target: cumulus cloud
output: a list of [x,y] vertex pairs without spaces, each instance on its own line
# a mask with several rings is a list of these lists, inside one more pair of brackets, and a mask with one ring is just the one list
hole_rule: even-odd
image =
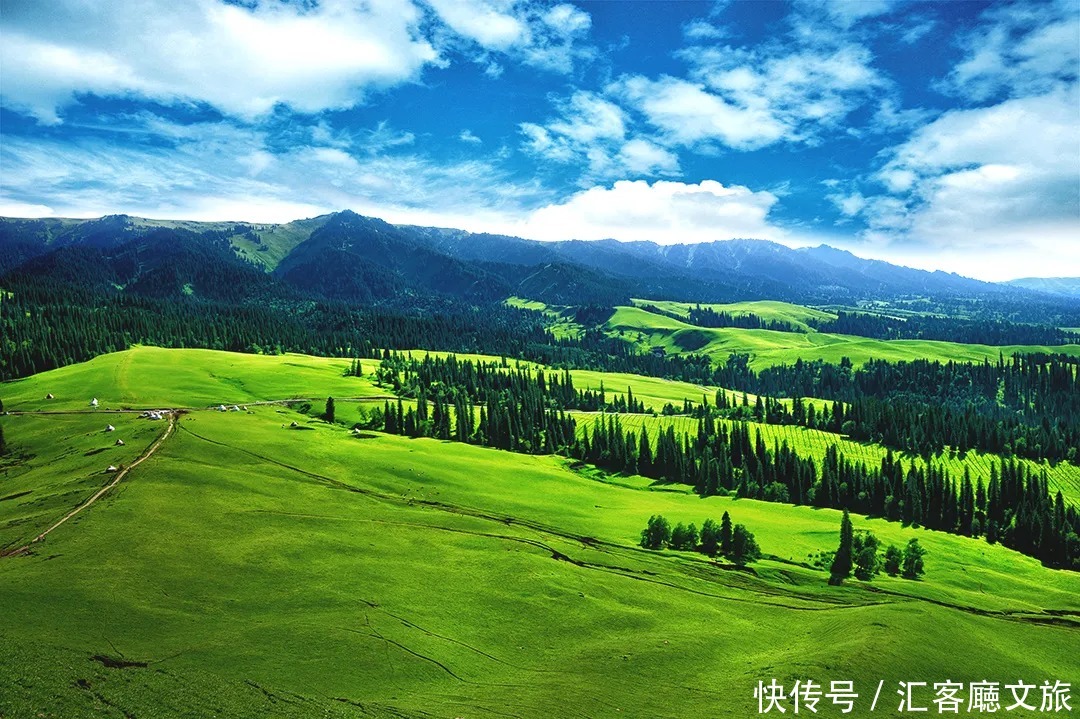
[[62,0],[56,3],[18,3],[4,9],[3,23],[5,40],[0,55],[5,71],[3,93],[5,104],[23,107],[44,121],[57,121],[56,109],[84,91],[104,95],[136,94],[166,102],[181,100],[205,102],[230,114],[250,118],[269,112],[279,102],[305,112],[350,106],[367,90],[415,79],[423,66],[440,60],[434,47],[416,32],[421,13],[406,0],[375,0],[359,7],[344,0],[327,0],[310,9],[287,3],[259,2],[250,7],[205,0],[178,3],[161,0],[141,0],[136,4],[92,3]]
[[943,248],[1032,248],[1046,240],[1074,246],[1080,233],[1080,116],[1076,111],[1080,98],[1075,87],[1037,96],[1009,100],[990,107],[950,111],[915,132],[908,141],[894,149],[877,177],[890,194],[867,198],[839,194],[833,198],[843,213],[866,217],[871,236],[885,242]]
[[632,76],[621,79],[614,91],[642,113],[669,143],[690,146],[703,142],[717,141],[732,148],[750,150],[771,144],[783,138],[790,128],[775,117],[763,103],[754,102],[749,105],[737,105],[709,92],[700,84],[668,76],[654,80],[641,76]]
[[313,4],[256,0],[242,5],[215,0],[138,0],[132,3],[90,3],[79,0],[61,0],[49,3],[6,3],[0,23],[5,40],[0,46],[0,63],[4,67],[3,102],[50,124],[61,121],[61,109],[85,92],[109,97],[134,95],[167,103],[185,102],[206,103],[227,114],[249,120],[265,115],[280,104],[305,113],[352,107],[374,90],[419,80],[424,68],[448,64],[440,46],[459,38],[530,65],[565,72],[590,51],[584,44],[591,22],[587,14],[568,5],[539,5],[481,0],[431,0],[431,6],[419,7],[410,0],[324,0]]
[[555,102],[559,114],[544,125],[533,123],[521,123],[520,128],[525,138],[523,150],[542,160],[561,163],[582,162],[588,167],[583,179],[636,177],[673,174],[679,171],[678,159],[672,152],[645,138],[631,136],[628,117],[620,106],[593,92],[577,91],[568,99]]
[[610,187],[596,186],[575,194],[565,201],[548,205],[536,210],[514,230],[522,236],[544,240],[576,239],[591,240],[611,238],[627,241],[652,241],[662,244],[701,242],[738,238],[783,239],[784,233],[768,222],[767,217],[778,197],[767,191],[754,191],[739,185],[725,186],[715,181],[707,180],[697,184],[666,181],[618,181]]

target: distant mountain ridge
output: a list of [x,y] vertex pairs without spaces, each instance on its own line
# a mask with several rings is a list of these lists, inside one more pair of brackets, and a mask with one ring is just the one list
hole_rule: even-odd
[[1015,287],[1051,294],[1080,298],[1080,277],[1072,278],[1021,278],[1002,283]]
[[215,282],[228,277],[238,292],[248,285],[260,295],[286,293],[364,304],[406,304],[435,299],[484,303],[518,295],[556,304],[624,304],[632,297],[674,299],[693,302],[725,302],[753,299],[775,299],[814,304],[845,304],[902,298],[992,298],[1007,302],[1042,301],[1069,302],[1080,289],[1069,280],[993,284],[942,272],[929,272],[866,259],[828,246],[794,249],[765,240],[735,240],[673,245],[609,240],[544,242],[453,229],[399,225],[345,211],[284,224],[152,220],[115,214],[92,220],[0,218],[0,278],[7,272],[70,273],[73,260],[93,252],[110,284],[159,295],[180,289],[189,294],[224,292]]

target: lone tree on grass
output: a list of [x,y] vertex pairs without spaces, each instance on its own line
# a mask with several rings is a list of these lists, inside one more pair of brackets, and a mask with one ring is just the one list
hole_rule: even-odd
[[752,533],[742,524],[736,524],[733,529],[731,542],[732,546],[730,557],[735,564],[742,566],[750,562],[757,560],[761,555],[760,549]]
[[848,511],[845,509],[842,517],[839,546],[830,569],[830,577],[829,584],[838,585],[851,574],[853,563],[853,554],[854,534]]
[[331,396],[326,399],[326,405],[324,415],[325,420],[330,423],[335,422],[336,416],[335,402],[333,397]]
[[665,518],[660,515],[653,515],[648,521],[647,527],[642,531],[641,540],[641,546],[647,549],[651,549],[658,550],[670,543],[672,536],[671,528],[669,523]]
[[909,542],[904,551],[902,563],[902,577],[908,579],[916,579],[924,574],[924,568],[923,557],[927,551],[920,546],[917,539],[913,538]]
[[903,555],[900,549],[894,545],[890,545],[885,552],[884,563],[884,570],[890,576],[894,577],[900,574]]

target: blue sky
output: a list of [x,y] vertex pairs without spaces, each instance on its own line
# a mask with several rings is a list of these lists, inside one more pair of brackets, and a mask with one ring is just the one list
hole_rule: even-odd
[[867,256],[989,279],[1080,274],[1080,0],[1001,3],[874,0],[793,2],[519,2],[512,0],[145,0],[102,4],[83,0],[0,0],[0,216],[89,216],[120,212],[151,217],[276,222],[348,208],[395,222],[457,227],[544,239],[624,239],[669,243],[757,237],[799,247],[824,242]]

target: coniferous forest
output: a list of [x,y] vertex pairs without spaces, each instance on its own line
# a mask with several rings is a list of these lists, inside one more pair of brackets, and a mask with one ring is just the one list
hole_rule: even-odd
[[[386,402],[382,411],[369,419],[369,425],[397,434],[433,437],[534,454],[558,453],[609,470],[692,486],[700,496],[726,494],[768,501],[841,509],[1003,544],[1056,567],[1080,568],[1080,515],[1059,491],[1051,495],[1046,477],[1011,459],[993,467],[989,484],[973,483],[970,476],[954,477],[933,462],[906,464],[889,452],[878,467],[848,461],[831,444],[821,465],[800,456],[785,443],[768,446],[748,423],[736,423],[730,430],[716,421],[727,408],[705,403],[692,408],[697,420],[696,436],[678,435],[670,425],[655,438],[623,428],[618,413],[645,409],[632,396],[610,399],[601,392],[576,390],[569,372],[545,372],[447,357],[417,359],[389,353],[380,364],[375,378],[413,402]],[[612,409],[578,431],[569,410]]]

